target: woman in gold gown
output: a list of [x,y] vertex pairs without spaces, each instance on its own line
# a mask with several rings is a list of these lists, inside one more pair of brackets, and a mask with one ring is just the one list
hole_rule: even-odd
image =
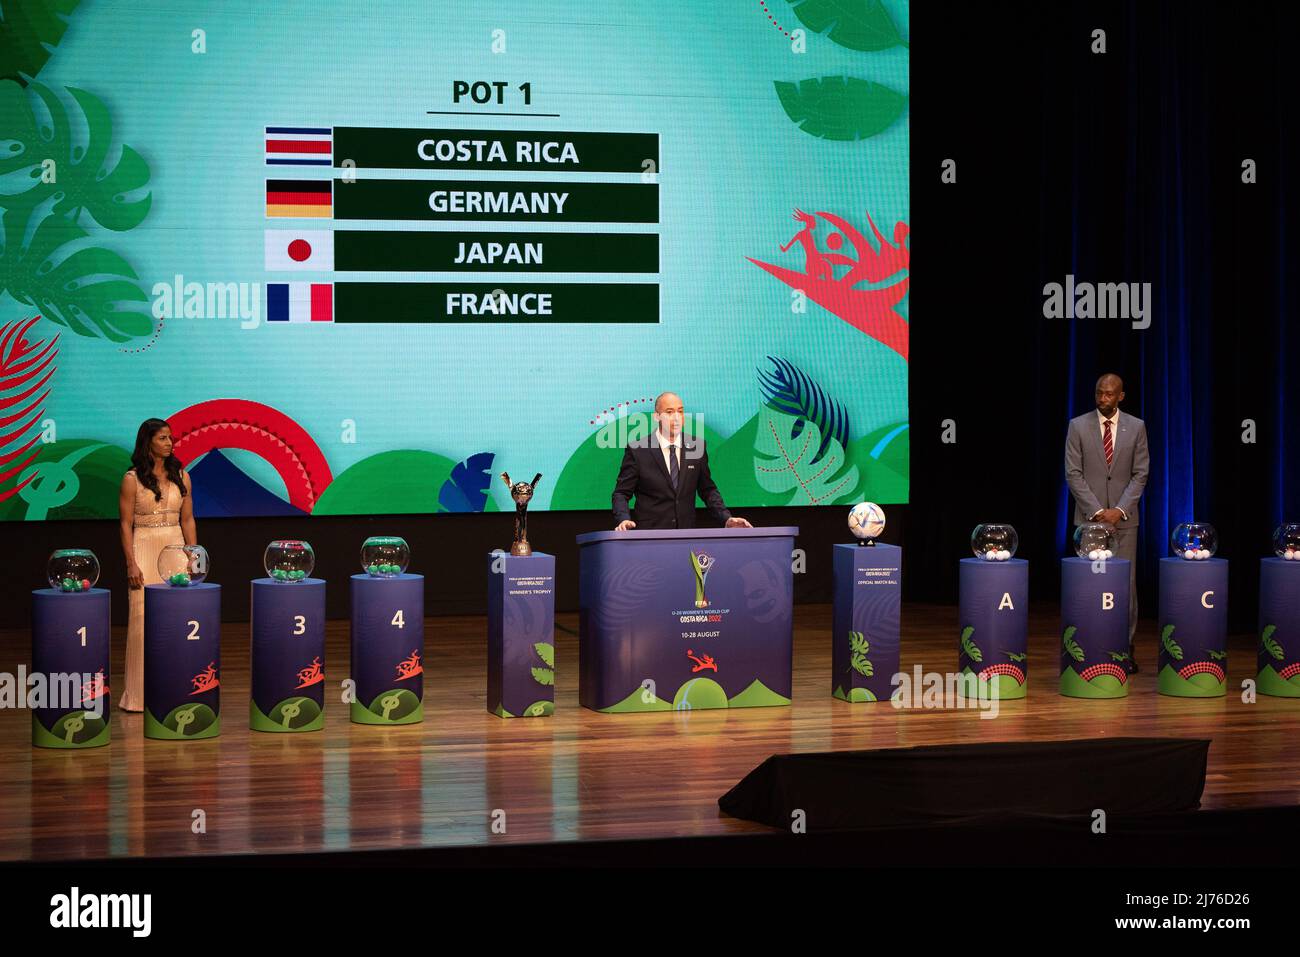
[[124,692],[119,700],[119,707],[126,711],[142,711],[144,707],[144,584],[161,584],[157,566],[159,555],[166,545],[197,543],[190,480],[180,461],[172,452],[173,439],[166,420],[151,418],[140,425],[132,458],[133,468],[123,476],[119,499],[121,538],[126,563],[129,588],[129,619],[125,663],[126,675]]

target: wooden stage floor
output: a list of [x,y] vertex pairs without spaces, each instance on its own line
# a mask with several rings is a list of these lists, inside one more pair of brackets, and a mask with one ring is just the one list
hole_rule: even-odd
[[[795,608],[794,704],[786,708],[601,716],[577,705],[577,613],[557,614],[557,713],[551,718],[501,720],[485,708],[485,618],[435,618],[426,621],[426,719],[422,725],[390,729],[350,724],[337,692],[348,663],[348,622],[328,624],[326,674],[334,696],[327,699],[325,730],[312,734],[276,735],[248,731],[248,625],[223,624],[223,733],[216,739],[181,744],[143,739],[141,715],[113,710],[111,746],[90,751],[64,752],[32,748],[28,710],[0,709],[0,860],[56,859],[355,850],[382,848],[734,834],[767,829],[721,815],[716,799],[770,754],[915,746],[925,744],[1113,736],[1187,736],[1212,738],[1203,807],[1224,809],[1300,802],[1300,700],[1266,698],[1243,704],[1239,683],[1254,674],[1254,635],[1234,635],[1230,642],[1228,698],[1178,700],[1155,694],[1155,623],[1142,622],[1138,658],[1141,668],[1127,700],[1070,700],[1056,694],[1058,621],[1055,607],[1031,613],[1030,694],[1026,700],[1002,703],[997,718],[982,718],[976,709],[897,710],[886,704],[847,704],[830,697],[829,605]],[[902,667],[948,672],[956,663],[957,608],[906,604],[903,610]],[[0,631],[0,671],[15,673],[19,662],[31,664],[28,634]],[[124,629],[113,630],[114,699],[121,681]],[[493,833],[494,812],[504,812],[505,833]]]

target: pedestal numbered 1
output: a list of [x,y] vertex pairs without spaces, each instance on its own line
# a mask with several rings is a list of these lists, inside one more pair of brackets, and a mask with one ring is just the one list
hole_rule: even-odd
[[188,586],[146,585],[144,653],[145,691],[145,736],[153,739],[186,740],[215,737],[220,731],[220,586],[207,582]]
[[110,592],[97,588],[84,592],[64,592],[46,588],[33,591],[32,638],[32,664],[34,675],[44,676],[44,692],[41,700],[31,701],[33,745],[41,747],[65,749],[93,748],[109,744],[111,695],[108,684],[110,651]]
[[526,557],[497,552],[488,555],[488,710],[502,718],[547,716],[554,713],[555,652],[554,641],[554,555],[536,552]]
[[423,720],[424,598],[424,576],[408,574],[387,578],[358,574],[351,577],[351,673],[355,697],[350,706],[351,719],[354,723],[388,725],[417,723]]
[[1300,697],[1300,562],[1270,556],[1262,560],[1260,572],[1258,669],[1257,684],[1260,693],[1279,697]]
[[865,545],[838,544],[833,547],[832,696],[851,702],[886,701],[894,691],[893,677],[899,670],[899,639],[901,596],[901,548],[887,544]]
[[1221,559],[1190,561],[1181,558],[1164,557],[1159,564],[1159,630],[1160,638],[1157,685],[1160,694],[1183,697],[1222,697],[1226,691],[1227,647],[1228,561]]
[[251,677],[250,726],[252,730],[268,732],[305,732],[322,730],[324,724],[324,674],[326,587],[324,580],[311,578],[288,583],[261,577],[251,582]]
[[1085,698],[1116,698],[1128,695],[1129,625],[1129,561],[1124,559],[1098,561],[1069,557],[1062,560],[1062,620],[1060,694],[1067,696]]
[[958,653],[958,669],[968,683],[965,689],[966,695],[1005,700],[1025,697],[1027,685],[1028,595],[1028,562],[1020,559],[995,562],[972,558],[959,561],[959,613],[960,633]]

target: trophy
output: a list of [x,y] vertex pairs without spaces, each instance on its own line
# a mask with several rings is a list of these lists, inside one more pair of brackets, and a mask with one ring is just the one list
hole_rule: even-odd
[[527,538],[527,507],[535,488],[541,477],[541,473],[537,473],[531,483],[520,482],[512,483],[507,471],[500,474],[510,490],[510,494],[516,504],[514,540],[509,553],[514,556],[528,556],[533,553]]

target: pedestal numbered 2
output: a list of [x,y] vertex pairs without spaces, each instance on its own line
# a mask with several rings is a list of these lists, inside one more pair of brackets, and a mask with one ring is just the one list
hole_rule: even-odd
[[395,725],[417,723],[423,720],[424,598],[424,578],[420,575],[405,574],[387,578],[358,574],[351,577],[351,674],[355,697],[350,706],[351,721],[362,724]]
[[1128,695],[1129,625],[1129,561],[1124,559],[1098,561],[1069,557],[1062,560],[1062,617],[1060,693],[1065,696],[1085,698],[1116,698]]
[[1257,684],[1259,693],[1282,697],[1300,697],[1300,562],[1270,556],[1262,560],[1260,573],[1258,670]]
[[220,732],[220,585],[205,582],[191,586],[145,585],[144,671],[145,675],[145,736],[153,739],[186,740],[215,737]]
[[306,732],[322,730],[324,724],[324,677],[326,586],[324,580],[311,578],[289,583],[262,577],[251,582],[251,678],[250,729],[267,732]]
[[44,691],[39,700],[31,701],[33,745],[41,747],[68,749],[96,748],[109,743],[111,697],[109,688],[110,632],[110,592],[97,588],[82,592],[63,592],[48,588],[33,591],[32,638],[32,665],[34,675],[44,676]]
[[1221,559],[1194,561],[1166,556],[1159,564],[1159,629],[1160,639],[1157,686],[1160,694],[1183,697],[1222,697],[1226,691],[1227,647],[1228,561]]
[[554,639],[554,556],[538,552],[523,557],[497,552],[488,555],[488,710],[502,718],[547,716],[554,713],[555,652]]
[[958,670],[964,677],[966,695],[1005,700],[1025,697],[1027,688],[1028,592],[1028,562],[1021,559],[993,562],[971,557],[959,561],[959,624]]
[[901,598],[901,548],[887,544],[865,545],[836,544],[833,549],[832,695],[849,702],[887,701],[894,690],[893,676],[899,671],[900,650],[899,639]]

